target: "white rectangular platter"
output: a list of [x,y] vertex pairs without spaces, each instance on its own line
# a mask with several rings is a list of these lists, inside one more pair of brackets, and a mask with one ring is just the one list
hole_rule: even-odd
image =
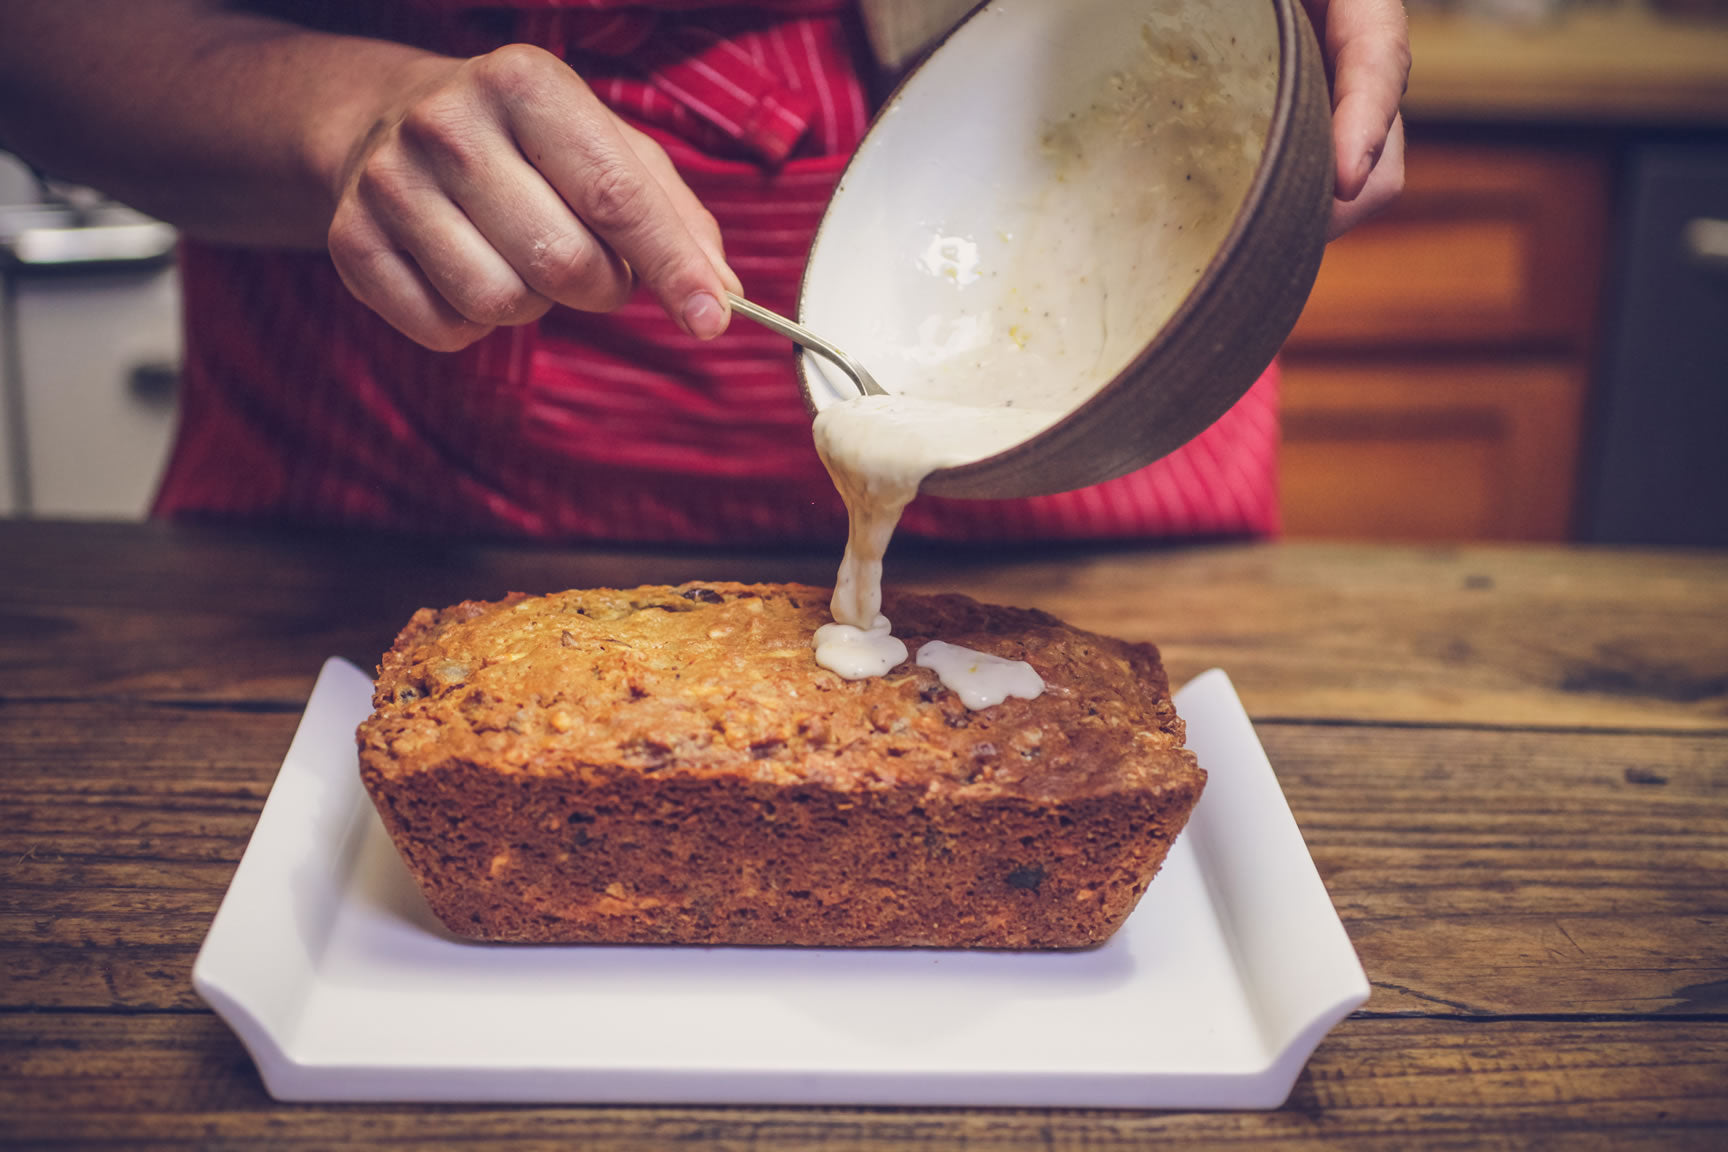
[[1368,998],[1368,984],[1251,726],[1225,674],[1208,671],[1176,695],[1192,748],[1210,775],[1205,794],[1161,872],[1122,931],[1097,950],[1051,953],[647,947],[500,946],[468,943],[448,935],[427,910],[359,783],[353,731],[370,710],[371,681],[353,665],[333,659],[324,667],[277,780],[194,966],[194,987],[244,1041],[273,1097],[296,1100],[1186,1108],[1269,1108],[1281,1105],[1314,1048],[1334,1025]]

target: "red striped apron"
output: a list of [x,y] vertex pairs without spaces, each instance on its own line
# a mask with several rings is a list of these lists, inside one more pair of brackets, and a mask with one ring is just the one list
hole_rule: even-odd
[[[244,519],[542,539],[726,543],[845,540],[844,511],[815,453],[785,341],[742,321],[706,346],[684,336],[644,293],[605,317],[557,308],[536,324],[499,330],[458,354],[437,354],[413,344],[347,295],[326,254],[246,250],[186,242],[182,256],[188,332],[180,433],[154,509],[159,516]],[[565,57],[614,110],[660,142],[721,225],[729,258],[749,295],[775,310],[793,312],[803,260],[830,193],[868,118],[853,16],[840,0],[784,0],[741,7],[701,3],[523,0],[474,22],[471,4],[412,2],[419,41],[466,54],[510,38],[539,44]],[[920,497],[905,512],[902,534],[959,540],[1110,539],[1273,533],[1276,529],[1276,370],[1271,368],[1240,403],[1186,448],[1143,470],[1096,488],[1027,500],[979,501]]]

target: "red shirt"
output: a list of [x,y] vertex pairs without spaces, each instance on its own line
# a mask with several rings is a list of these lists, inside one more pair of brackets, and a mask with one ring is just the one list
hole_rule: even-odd
[[[549,539],[731,543],[784,540],[844,541],[844,510],[815,453],[787,341],[741,320],[706,346],[682,334],[645,293],[604,317],[557,308],[536,324],[499,330],[458,354],[433,353],[412,343],[347,294],[326,254],[242,250],[186,242],[182,258],[188,329],[180,434],[156,504],[157,515],[238,518]],[[743,8],[706,3],[516,0],[506,38],[539,44],[563,56],[617,113],[658,140],[721,225],[730,262],[754,300],[792,314],[804,259],[833,187],[870,114],[855,62],[858,38],[849,6],[834,0],[783,0]],[[1139,472],[1086,490],[1014,502],[919,498],[906,510],[902,533],[959,540],[1101,539],[1275,532],[1276,374],[1272,368],[1241,402],[1186,448]],[[425,38],[453,53],[484,51],[461,7],[418,0]]]

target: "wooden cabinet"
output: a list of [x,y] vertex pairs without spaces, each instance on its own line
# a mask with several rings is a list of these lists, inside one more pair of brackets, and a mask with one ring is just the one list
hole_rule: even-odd
[[1402,539],[1565,539],[1571,529],[1608,231],[1609,156],[1603,148],[1517,141],[1489,144],[1429,139],[1412,130],[1405,193],[1390,211],[1330,245],[1312,296],[1285,349],[1283,467],[1284,519],[1289,535]]

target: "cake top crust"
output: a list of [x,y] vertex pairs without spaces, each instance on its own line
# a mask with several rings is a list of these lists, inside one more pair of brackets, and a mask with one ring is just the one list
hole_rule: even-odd
[[[909,649],[908,660],[882,677],[850,682],[814,663],[810,637],[828,619],[828,590],[811,586],[697,582],[680,585],[523,595],[417,612],[381,661],[371,715],[357,737],[387,774],[411,774],[458,761],[529,774],[641,772],[819,786],[843,791],[897,787],[1061,801],[1128,790],[1197,789],[1205,777],[1188,751],[1156,648],[1075,630],[1043,612],[986,605],[961,595],[886,592],[883,608]],[[1032,665],[1046,683],[1044,695],[972,711],[930,671],[914,664],[919,647],[936,638]]]

